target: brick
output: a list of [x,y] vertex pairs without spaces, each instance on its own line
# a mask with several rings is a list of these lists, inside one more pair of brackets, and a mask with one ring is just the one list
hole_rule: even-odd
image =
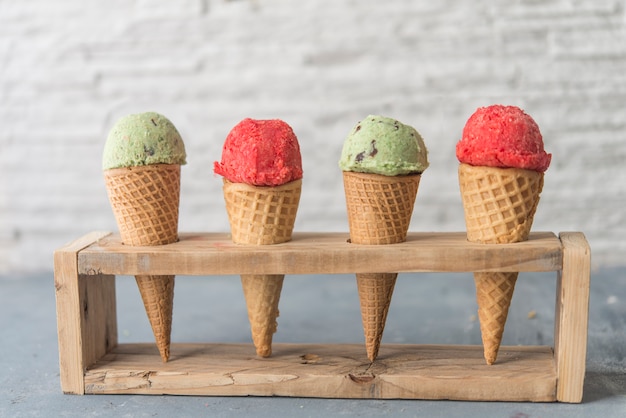
[[620,27],[615,29],[609,26],[601,29],[579,31],[581,30],[561,31],[555,32],[551,38],[551,51],[556,57],[569,58],[603,58],[622,57],[626,55],[626,29]]
[[158,0],[138,0],[136,3],[135,8],[137,16],[141,18],[184,18],[199,15],[205,13],[207,10],[207,0],[181,0],[174,2],[166,2]]

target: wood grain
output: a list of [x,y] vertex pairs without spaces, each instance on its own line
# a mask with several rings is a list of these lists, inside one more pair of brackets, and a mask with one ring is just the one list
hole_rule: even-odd
[[89,284],[83,279],[87,276],[78,276],[78,251],[110,233],[104,232],[92,232],[55,251],[54,256],[54,270],[60,371],[62,390],[66,393],[82,394],[84,390],[83,372],[86,367],[99,359],[111,348],[117,344],[117,327],[115,303],[115,277],[111,275],[91,277]]
[[180,242],[156,247],[134,247],[122,245],[118,234],[109,235],[81,251],[79,255],[79,273],[84,274],[117,274],[130,275],[145,274],[210,275],[253,274],[317,274],[397,272],[533,271],[556,271],[562,267],[561,242],[552,232],[535,232],[527,242],[494,245],[470,243],[466,239],[465,233],[410,233],[405,243],[386,245],[358,245],[349,243],[347,233],[306,233],[294,234],[293,240],[286,243],[268,246],[260,246],[233,244],[227,234],[210,233],[180,234]]
[[498,365],[485,365],[481,346],[401,345],[383,345],[378,359],[373,363],[368,362],[363,345],[357,344],[275,344],[271,358],[257,358],[252,344],[173,344],[169,363],[162,363],[154,344],[126,344],[118,346],[85,373],[85,393],[208,395],[217,396],[285,396],[339,398],[492,400],[549,402],[555,400],[556,375],[552,349],[548,347],[501,347]]
[[590,262],[591,255],[589,246],[583,234],[574,232],[568,233],[564,232],[559,235],[563,245],[563,268],[557,276],[557,283],[555,325],[555,358],[559,380],[557,399],[562,402],[578,403],[582,401],[586,362],[590,284]]
[[[491,245],[468,243],[464,233],[410,233],[406,243],[378,246],[349,244],[346,233],[297,233],[291,242],[268,246],[234,245],[227,234],[201,233],[181,234],[179,243],[154,247],[122,246],[118,235],[95,231],[54,252],[61,383],[65,393],[124,393],[246,396],[283,396],[361,398],[381,398],[581,402],[585,370],[589,292],[590,250],[583,233],[561,233],[558,238],[551,232],[532,232],[529,240],[521,243]],[[117,345],[117,331],[115,297],[115,275],[156,274],[196,275],[238,274],[325,274],[371,272],[462,272],[466,271],[556,271],[558,276],[555,327],[555,353],[548,347],[501,347],[498,362],[491,366],[485,365],[480,346],[384,345],[376,362],[369,364],[362,344],[275,344],[273,357],[266,359],[256,358],[252,344],[173,344],[170,362],[163,364],[153,343]]]

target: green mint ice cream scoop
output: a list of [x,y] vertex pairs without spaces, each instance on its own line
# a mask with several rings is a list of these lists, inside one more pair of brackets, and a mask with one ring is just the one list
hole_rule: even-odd
[[109,134],[106,141],[103,154],[103,170],[124,167],[130,167],[157,164],[177,164],[182,165],[186,164],[186,154],[183,140],[174,125],[164,116],[154,112],[146,112],[138,114],[133,114],[123,117],[114,125]]
[[369,115],[355,126],[345,140],[339,164],[342,171],[359,172],[392,176],[415,174],[421,174],[429,165],[427,157],[427,151],[422,137],[414,128],[391,118],[374,115]]

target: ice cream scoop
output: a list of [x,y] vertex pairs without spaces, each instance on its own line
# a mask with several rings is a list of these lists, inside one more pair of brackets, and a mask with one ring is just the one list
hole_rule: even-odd
[[339,165],[342,171],[346,171],[378,174],[388,176],[393,176],[422,173],[428,167],[427,150],[421,136],[413,127],[404,124],[394,119],[382,116],[370,115],[356,124],[344,142]]
[[461,140],[457,143],[456,150],[457,157],[460,162],[476,166],[503,167],[518,168],[544,172],[548,169],[552,155],[545,152],[542,135],[535,121],[521,109],[515,106],[493,105],[477,109],[467,121],[463,131]]
[[259,120],[247,118],[239,123],[231,130],[226,139],[223,146],[221,162],[214,162],[214,172],[234,183],[243,183],[256,186],[278,186],[302,178],[303,173],[301,155],[298,140],[291,127],[281,119]]
[[104,170],[122,167],[130,167],[157,164],[171,164],[184,165],[186,161],[186,153],[184,144],[178,131],[171,121],[162,115],[155,112],[147,112],[125,116],[118,120],[109,133],[104,147],[102,165]]

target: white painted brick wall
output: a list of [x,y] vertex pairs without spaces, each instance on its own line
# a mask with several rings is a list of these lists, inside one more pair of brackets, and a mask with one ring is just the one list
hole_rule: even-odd
[[477,106],[499,103],[520,105],[540,123],[548,151],[554,153],[534,226],[538,230],[582,230],[591,242],[595,266],[624,263],[626,227],[626,30],[625,0],[420,1],[368,1],[328,0],[309,2],[278,0],[236,1],[214,0],[56,0],[0,1],[0,259],[1,274],[52,269],[52,250],[91,230],[116,229],[101,175],[100,162],[104,140],[115,119],[129,113],[153,110],[166,114],[180,129],[187,145],[189,164],[183,168],[180,229],[184,231],[228,231],[219,178],[212,174],[212,162],[220,157],[222,143],[229,130],[243,117],[282,118],[292,125],[300,140],[304,158],[305,180],[297,230],[347,231],[341,177],[336,164],[344,137],[356,121],[371,112],[389,115],[418,128],[430,149],[431,168],[423,175],[411,229],[415,231],[451,231],[465,228],[457,183],[454,147],[465,121]]

